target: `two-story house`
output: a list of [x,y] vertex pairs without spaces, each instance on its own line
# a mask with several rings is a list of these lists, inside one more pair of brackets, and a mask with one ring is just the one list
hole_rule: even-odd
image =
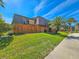
[[48,24],[47,20],[42,17],[39,16],[34,18],[30,18],[16,14],[15,14],[13,18],[12,25],[13,23],[13,32],[16,33],[27,33],[40,32],[47,32],[48,30]]

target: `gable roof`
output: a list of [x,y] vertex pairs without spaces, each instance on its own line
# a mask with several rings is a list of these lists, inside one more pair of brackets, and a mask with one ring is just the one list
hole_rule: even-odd
[[24,16],[18,14],[14,14],[14,16],[16,16],[23,17],[29,19],[33,19],[31,18]]
[[[16,20],[21,20],[20,18],[21,16],[21,18],[25,18],[26,19],[21,19],[24,20],[29,20],[27,21],[32,20],[32,21],[35,20],[33,21],[37,20],[37,18],[47,21],[45,20],[48,20],[43,17],[39,16],[32,18],[31,18],[24,16],[18,14],[14,14],[12,24],[14,23],[18,23],[18,21]],[[20,19],[15,19],[17,18],[16,17],[18,18]]]
[[18,14],[14,14],[12,24],[15,22],[17,22],[15,21],[19,19],[14,19],[17,17],[26,18],[21,20],[34,20],[32,18],[26,17]]

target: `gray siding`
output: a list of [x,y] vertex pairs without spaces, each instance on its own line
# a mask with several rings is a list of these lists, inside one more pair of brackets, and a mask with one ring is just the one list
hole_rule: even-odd
[[28,24],[28,20],[30,20],[26,18],[18,15],[14,15],[14,19],[13,17],[14,23],[26,24]]
[[36,18],[36,24],[41,25],[47,25],[48,22],[46,22],[48,21],[43,18]]
[[11,23],[16,24],[34,24],[47,26],[48,24],[47,20],[42,17],[39,16],[33,19],[19,15],[15,14],[13,20],[13,22]]

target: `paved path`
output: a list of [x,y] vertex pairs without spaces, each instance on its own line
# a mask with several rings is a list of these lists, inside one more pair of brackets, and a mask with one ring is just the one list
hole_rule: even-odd
[[44,58],[47,59],[79,59],[79,33],[74,33],[72,34],[71,34],[67,37],[69,38],[67,38],[60,43],[49,55]]

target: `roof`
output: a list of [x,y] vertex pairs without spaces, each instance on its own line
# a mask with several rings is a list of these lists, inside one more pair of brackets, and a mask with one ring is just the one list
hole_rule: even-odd
[[12,25],[14,21],[15,23],[15,18],[14,20],[15,16],[17,16],[27,18],[23,20],[28,20],[26,19],[31,20],[36,20],[38,18],[43,19],[49,21],[43,17],[39,16],[32,18],[31,18],[24,16],[18,14],[14,14],[12,23]]
[[14,14],[14,16],[18,16],[22,17],[33,20],[33,19],[28,17],[17,14]]

